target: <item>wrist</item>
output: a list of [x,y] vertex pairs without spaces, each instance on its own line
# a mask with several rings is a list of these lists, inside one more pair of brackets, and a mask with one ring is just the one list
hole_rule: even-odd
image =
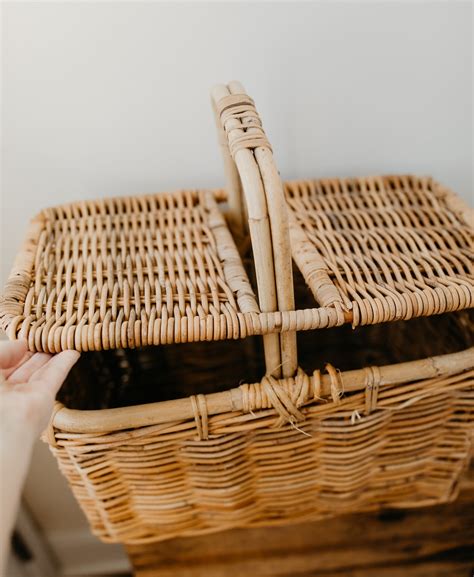
[[30,447],[32,448],[37,437],[33,428],[19,415],[9,410],[2,404],[0,404],[0,420],[2,423],[2,433],[0,436],[0,443],[2,447],[2,450],[10,447],[24,450]]

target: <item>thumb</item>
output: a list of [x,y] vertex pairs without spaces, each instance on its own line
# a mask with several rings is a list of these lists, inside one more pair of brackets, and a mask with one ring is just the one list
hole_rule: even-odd
[[41,384],[44,390],[49,390],[54,397],[66,378],[73,365],[76,363],[80,356],[79,352],[72,350],[66,350],[52,356],[50,360],[35,373],[31,380],[32,383]]

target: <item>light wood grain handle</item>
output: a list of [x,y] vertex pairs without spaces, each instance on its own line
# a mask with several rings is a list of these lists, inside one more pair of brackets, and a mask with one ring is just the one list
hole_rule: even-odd
[[[232,224],[237,233],[244,233],[247,219],[251,239],[256,272],[260,308],[264,312],[295,310],[291,252],[287,209],[281,180],[274,162],[272,151],[253,101],[239,82],[232,82],[227,85],[218,85],[212,89],[212,100],[225,167]],[[292,377],[297,370],[296,333],[290,332],[277,335],[267,335],[264,340],[267,371],[275,376]]]

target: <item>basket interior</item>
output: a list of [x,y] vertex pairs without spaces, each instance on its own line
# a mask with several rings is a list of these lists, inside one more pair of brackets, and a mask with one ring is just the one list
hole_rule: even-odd
[[[205,342],[167,345],[157,347],[84,353],[64,384],[57,397],[68,408],[87,410],[127,406],[180,398],[195,394],[207,394],[233,388],[243,383],[260,381],[265,372],[261,337],[250,337],[242,340]],[[474,344],[474,317],[471,311],[461,311],[429,317],[362,327],[353,330],[349,325],[323,330],[298,333],[298,356],[300,366],[309,373],[330,363],[340,370],[360,369],[366,366],[392,364],[461,351]],[[299,275],[295,271],[297,306],[303,308],[312,302],[312,296]]]

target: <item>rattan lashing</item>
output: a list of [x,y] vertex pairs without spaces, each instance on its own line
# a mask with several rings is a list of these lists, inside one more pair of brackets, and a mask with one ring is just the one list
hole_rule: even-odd
[[[306,374],[297,364],[310,365],[316,348],[296,348],[296,332],[351,324],[355,327],[442,314],[472,307],[474,299],[472,213],[455,195],[426,177],[396,176],[281,183],[255,104],[238,82],[214,88],[212,96],[227,175],[228,228],[216,200],[225,196],[221,192],[193,191],[74,204],[44,211],[32,224],[24,250],[19,254],[1,304],[2,324],[11,338],[26,337],[32,349],[56,352],[65,348],[94,351],[157,345],[224,340],[263,335],[266,374],[257,382],[241,382],[239,356],[222,357],[222,366],[235,387],[205,394],[195,387],[177,399],[180,381],[171,400],[123,407],[96,391],[102,411],[74,409],[80,380],[67,383],[48,430],[48,440],[96,534],[105,540],[137,543],[240,526],[278,524],[379,507],[417,506],[454,499],[460,474],[468,462],[472,441],[474,356],[471,318],[463,312],[439,327],[418,323],[412,341],[387,330],[385,337],[402,350],[392,362],[338,371],[345,358],[327,366],[325,375],[315,366]],[[97,386],[118,387],[111,362],[128,363],[98,351],[97,363],[83,375],[97,376]],[[232,236],[240,242],[250,235],[258,295],[257,299]],[[409,355],[402,341],[417,349],[424,330],[445,339],[432,354]],[[317,302],[295,303],[292,258]],[[129,391],[142,369],[139,363],[126,371]],[[205,351],[197,348],[195,365],[205,365]],[[384,339],[380,335],[366,345],[375,346]],[[319,348],[327,331],[319,333]],[[210,383],[217,372],[207,374]]]

